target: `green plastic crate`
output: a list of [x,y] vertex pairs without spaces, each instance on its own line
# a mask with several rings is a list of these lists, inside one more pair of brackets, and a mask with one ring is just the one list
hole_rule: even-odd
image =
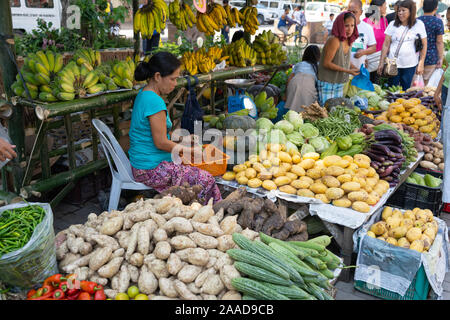
[[389,300],[426,300],[430,289],[429,281],[428,280],[423,266],[421,266],[417,272],[415,277],[411,283],[410,287],[409,287],[404,296],[398,294],[382,288],[375,289],[372,285],[369,289],[366,282],[358,280],[354,282],[354,287],[358,290],[365,293],[382,299]]

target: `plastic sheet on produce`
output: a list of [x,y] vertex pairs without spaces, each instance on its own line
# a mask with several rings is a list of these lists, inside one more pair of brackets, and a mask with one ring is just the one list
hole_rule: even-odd
[[30,239],[26,245],[20,249],[6,254],[0,257],[0,281],[6,284],[20,288],[28,288],[43,281],[49,276],[58,273],[55,244],[55,236],[53,226],[53,213],[51,207],[48,203],[17,203],[1,207],[0,213],[6,210],[10,210],[31,205],[37,205],[42,207],[46,213],[41,223],[37,225]]
[[449,265],[448,258],[448,231],[446,223],[437,217],[433,217],[439,224],[439,231],[428,253],[421,254],[414,250],[394,246],[384,241],[367,236],[367,232],[372,224],[381,219],[382,207],[353,235],[354,249],[358,254],[354,279],[365,282],[370,285],[397,293],[403,296],[407,291],[422,264],[423,264],[427,277],[431,287],[438,298],[442,295],[443,289],[442,284]]

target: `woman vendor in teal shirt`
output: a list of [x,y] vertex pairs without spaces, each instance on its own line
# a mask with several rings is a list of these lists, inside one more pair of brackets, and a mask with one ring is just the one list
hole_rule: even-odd
[[140,81],[147,81],[147,85],[140,91],[136,97],[133,107],[129,134],[130,140],[129,154],[133,175],[136,181],[143,183],[159,192],[162,192],[172,186],[178,186],[187,183],[192,186],[197,184],[203,186],[198,196],[203,203],[207,203],[209,199],[213,198],[215,202],[222,200],[221,194],[213,176],[208,172],[192,166],[174,163],[172,154],[177,154],[181,151],[186,154],[200,154],[202,151],[201,147],[190,148],[171,141],[170,132],[172,125],[163,96],[168,94],[175,89],[180,72],[181,63],[173,54],[166,52],[159,52],[152,56],[148,62],[140,62],[135,71],[135,80]]

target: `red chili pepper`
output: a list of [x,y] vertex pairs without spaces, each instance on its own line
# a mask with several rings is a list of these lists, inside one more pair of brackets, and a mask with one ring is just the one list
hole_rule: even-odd
[[53,292],[55,288],[51,285],[46,284],[42,286],[43,290],[42,294],[45,295],[45,294]]
[[49,291],[51,292],[48,292],[40,296],[34,297],[32,297],[28,300],[47,300],[48,298],[52,298],[53,292]]
[[102,288],[102,287],[100,288],[98,284],[96,282],[88,281],[84,281],[84,280],[80,282],[80,286],[81,290],[89,293],[90,294],[94,294],[96,290],[101,290]]
[[32,290],[28,291],[27,295],[27,299],[28,299],[35,295],[37,291],[34,289],[30,289]]
[[95,291],[94,298],[94,300],[106,300],[107,297],[106,296],[103,289]]
[[63,290],[59,289],[58,289],[54,291],[52,297],[56,300],[60,300],[65,298],[65,294]]
[[66,279],[61,275],[63,274],[55,274],[45,279],[43,285],[51,285],[55,287],[58,287],[60,282]]
[[77,300],[77,299],[81,292],[79,289],[69,289],[69,290],[66,295],[67,299],[70,300]]
[[92,300],[91,297],[91,295],[87,292],[81,292],[78,297],[77,300]]
[[66,293],[69,289],[68,288],[68,282],[66,281],[64,281],[59,284],[59,289]]

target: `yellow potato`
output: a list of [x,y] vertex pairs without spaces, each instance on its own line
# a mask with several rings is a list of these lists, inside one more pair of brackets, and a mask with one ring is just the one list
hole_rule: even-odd
[[311,152],[304,154],[302,158],[305,159],[319,160],[320,156],[320,154],[315,152]]
[[257,173],[255,169],[251,168],[247,168],[245,171],[245,175],[248,179],[252,179],[256,177]]
[[367,199],[366,202],[366,203],[370,205],[375,205],[378,201],[380,199],[371,194],[369,194]]
[[266,150],[261,150],[260,154],[259,155],[260,161],[263,161],[268,159],[268,151]]
[[266,149],[269,151],[273,152],[277,153],[275,152],[280,152],[283,148],[281,144],[273,143],[269,143],[266,145]]
[[379,180],[374,177],[369,177],[365,179],[366,183],[366,185],[371,186],[369,187],[373,188],[377,185],[378,181]]
[[346,155],[342,157],[343,160],[347,160],[350,164],[353,162],[353,157],[349,155]]
[[341,185],[341,187],[346,193],[354,191],[359,191],[361,189],[361,185],[357,182],[352,181],[350,182],[345,182],[345,183]]
[[350,182],[352,179],[352,175],[347,173],[344,173],[344,174],[337,177],[337,180],[341,183]]
[[288,172],[291,170],[292,166],[292,164],[286,162],[282,162],[280,165],[280,167],[284,169],[287,173]]
[[237,181],[237,182],[242,185],[247,185],[249,179],[245,176],[241,176],[235,180]]
[[358,168],[356,172],[357,175],[362,177],[366,177],[368,175],[369,169],[367,168]]
[[323,161],[325,166],[328,167],[333,165],[343,159],[339,156],[337,155],[330,155],[332,156],[328,156],[324,157]]
[[351,206],[352,204],[352,203],[345,195],[344,197],[337,199],[333,200],[332,203],[334,205],[339,207],[343,207],[347,208]]
[[315,164],[315,161],[312,159],[306,159],[302,160],[299,164],[299,166],[306,170],[313,168]]
[[357,191],[349,192],[347,195],[348,199],[352,201],[366,201],[368,198],[369,194],[364,190],[359,190],[361,191]]
[[317,194],[316,193],[315,198],[320,200],[325,203],[328,204],[330,203],[330,201],[325,194]]
[[348,167],[350,164],[351,163],[347,160],[345,160],[343,159],[338,161],[334,164],[339,167],[344,168]]
[[335,176],[336,177],[341,175],[345,173],[345,172],[344,168],[334,165],[331,166],[326,168],[325,167],[324,173],[325,171],[325,175]]
[[309,188],[311,185],[312,184],[308,181],[297,179],[298,180],[294,180],[289,184],[292,186],[297,189],[309,189]]
[[258,172],[260,172],[258,173],[268,170],[263,166],[264,165],[258,162],[255,163],[253,163],[252,167]]
[[366,181],[365,178],[360,177],[358,176],[354,176],[352,179],[353,182],[355,182],[359,183],[361,188],[362,188],[366,185]]
[[356,170],[360,167],[355,163],[350,163],[350,165],[345,169],[354,170],[352,171],[356,172]]
[[344,190],[340,188],[328,188],[325,193],[325,194],[329,200],[335,200],[343,197],[344,195]]
[[302,181],[307,181],[310,185],[314,183],[314,181],[311,177],[307,176],[303,176],[298,179]]
[[298,176],[305,176],[306,174],[306,172],[303,167],[302,167],[298,165],[293,165],[291,168],[290,172],[291,172],[297,175]]
[[272,164],[270,160],[264,160],[262,163],[263,166],[268,169],[268,168],[272,167]]
[[276,177],[284,176],[286,172],[282,167],[274,167],[270,168],[270,170],[271,174],[272,172],[273,177],[278,178]]
[[236,173],[246,170],[247,167],[243,164],[238,164],[240,165],[236,165],[233,167],[233,171]]
[[286,185],[290,183],[291,183],[291,179],[286,176],[281,176],[277,177],[274,181],[277,186],[281,186]]
[[326,185],[321,182],[314,182],[309,188],[310,190],[316,194],[324,194],[327,190],[328,189]]
[[257,188],[261,186],[262,185],[262,181],[261,180],[257,178],[253,178],[253,179],[248,180],[247,185],[252,188]]
[[267,180],[271,180],[272,178],[272,174],[268,171],[265,171],[258,173],[257,178],[258,178],[263,181]]
[[298,196],[314,198],[315,194],[310,190],[308,189],[300,189],[296,191]]
[[252,164],[256,162],[259,162],[259,156],[255,154],[251,154],[250,156],[249,154],[249,162]]
[[244,176],[245,178],[246,174],[246,171],[242,171],[238,173],[237,173],[235,177],[236,180],[241,177]]
[[250,161],[247,161],[244,163],[247,168],[251,168],[252,164]]
[[282,162],[291,163],[292,163],[292,158],[289,154],[289,153],[283,151],[279,151],[281,152],[278,152],[278,157]]
[[289,185],[284,185],[280,187],[279,186],[279,190],[282,192],[289,193],[287,194],[292,194],[296,195],[297,194],[297,190],[293,187]]
[[362,188],[368,193],[369,193],[373,191],[373,188],[371,186],[367,185],[366,185]]
[[316,163],[315,164],[313,168],[317,168],[317,169],[321,168],[319,169],[325,168],[325,166],[323,160],[318,160],[314,162]]
[[376,173],[376,171],[373,167],[369,167],[367,170],[367,177],[374,177]]
[[327,187],[339,187],[341,184],[337,178],[332,176],[325,176],[321,178],[323,182]]
[[298,177],[295,173],[291,172],[286,172],[286,174],[284,174],[292,180],[290,181],[293,181],[297,179],[298,179]]
[[301,156],[297,154],[293,154],[295,155],[292,155],[292,162],[293,164],[297,164],[301,162]]
[[313,179],[317,179],[322,177],[321,172],[321,170],[317,169],[309,169],[306,171],[306,175],[311,178]]
[[262,187],[267,190],[273,190],[277,189],[277,185],[271,180],[266,180],[262,182]]
[[231,181],[235,179],[236,175],[235,172],[234,172],[229,171],[225,173],[222,177],[223,179],[227,181]]
[[278,158],[276,157],[272,157],[267,160],[265,161],[269,161],[267,162],[271,163],[272,166],[280,166],[281,162],[282,161]]
[[352,209],[353,209],[360,212],[366,213],[370,211],[370,207],[366,202],[360,201],[356,201],[352,203]]

